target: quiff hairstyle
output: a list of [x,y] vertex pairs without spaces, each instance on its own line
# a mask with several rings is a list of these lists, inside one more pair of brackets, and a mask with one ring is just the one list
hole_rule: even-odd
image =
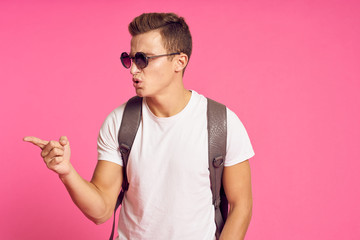
[[180,52],[185,53],[189,60],[192,50],[192,38],[190,33],[189,28],[184,19],[173,13],[144,13],[139,16],[135,18],[129,25],[128,29],[132,37],[136,36],[140,34],[155,30],[159,30],[163,41],[164,47],[169,53]]

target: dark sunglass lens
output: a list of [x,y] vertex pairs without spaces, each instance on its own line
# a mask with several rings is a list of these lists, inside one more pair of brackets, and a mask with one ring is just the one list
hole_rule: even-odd
[[129,56],[126,52],[124,52],[122,53],[120,58],[122,63],[125,68],[130,68],[131,66],[131,60]]
[[139,52],[135,54],[135,62],[137,66],[141,69],[145,68],[147,66],[147,62],[146,55],[144,53],[140,52]]

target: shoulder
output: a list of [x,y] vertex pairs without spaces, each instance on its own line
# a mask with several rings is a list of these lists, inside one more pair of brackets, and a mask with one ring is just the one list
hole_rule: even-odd
[[227,119],[228,125],[233,126],[231,125],[236,125],[240,127],[244,127],[240,119],[235,112],[234,112],[227,107],[226,110],[227,108]]
[[123,103],[123,104],[119,106],[109,113],[106,117],[100,129],[100,134],[110,133],[108,132],[110,132],[114,134],[119,130],[123,114],[126,104],[127,103]]
[[113,110],[107,115],[103,123],[103,125],[106,124],[116,123],[120,123],[122,118],[123,113],[127,102],[124,103]]
[[98,156],[98,160],[106,160],[117,164],[122,165],[122,161],[118,151],[118,133],[120,126],[122,117],[124,110],[126,104],[125,103],[113,110],[105,119],[99,131],[97,142]]
[[251,142],[246,129],[242,122],[236,114],[231,110],[227,108],[227,153],[226,157],[225,166],[231,166],[244,161],[254,156],[254,153]]
[[223,105],[226,109],[226,113],[227,123],[228,128],[233,128],[234,126],[239,129],[244,129],[244,126],[239,118],[235,112],[234,112],[230,109],[223,103],[219,101],[216,99],[210,98],[196,92],[197,91],[192,90],[195,101],[195,102],[199,104],[205,109],[208,104],[208,99],[209,99]]

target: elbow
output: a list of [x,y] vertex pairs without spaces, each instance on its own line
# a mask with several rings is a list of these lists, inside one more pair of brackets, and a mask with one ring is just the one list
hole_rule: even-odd
[[106,217],[108,218],[91,218],[90,220],[97,225],[100,225],[106,222],[110,217]]
[[97,225],[100,225],[106,222],[107,220],[100,219],[96,219],[91,221],[93,222]]
[[87,218],[97,225],[103,224],[104,223],[111,218],[112,214],[112,212],[105,215],[99,216],[91,216],[87,215]]

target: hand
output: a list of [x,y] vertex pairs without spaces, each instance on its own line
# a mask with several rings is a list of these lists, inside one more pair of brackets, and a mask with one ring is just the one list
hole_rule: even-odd
[[48,141],[40,139],[36,137],[30,136],[26,136],[23,140],[27,142],[30,142],[37,146],[41,149],[41,156],[49,169],[55,172],[60,176],[64,176],[70,173],[72,167],[70,163],[70,147],[69,142],[66,136],[60,137],[59,141]]

